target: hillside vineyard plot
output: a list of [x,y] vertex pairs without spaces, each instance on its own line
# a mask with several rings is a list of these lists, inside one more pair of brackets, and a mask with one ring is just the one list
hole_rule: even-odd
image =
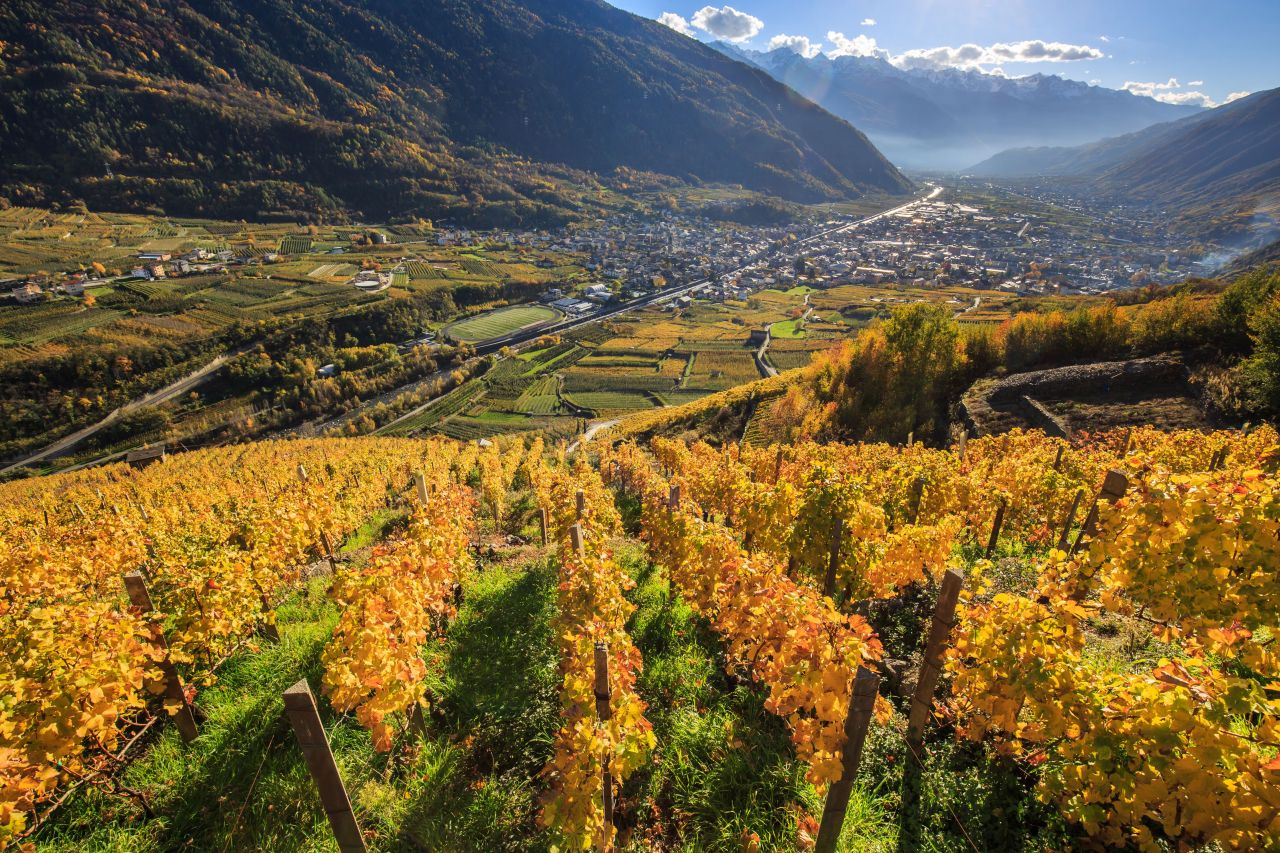
[[[1116,431],[1069,443],[1022,431],[939,449],[872,444],[718,447],[657,438],[645,446],[597,440],[594,459],[518,436],[477,443],[374,438],[271,442],[183,453],[141,470],[118,465],[0,485],[0,684],[0,833],[47,850],[162,850],[195,836],[220,849],[326,849],[334,832],[348,849],[650,849],[663,838],[674,847],[852,850],[932,845],[942,849],[1178,848],[1268,849],[1280,843],[1280,669],[1272,639],[1280,628],[1280,436],[1269,426],[1246,433]],[[285,699],[298,736],[310,751],[306,765],[282,712]]]

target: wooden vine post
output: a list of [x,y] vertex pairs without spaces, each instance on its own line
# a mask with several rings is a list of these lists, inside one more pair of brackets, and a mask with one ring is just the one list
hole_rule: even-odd
[[954,624],[955,611],[963,582],[963,575],[953,570],[948,570],[944,575],[928,635],[920,673],[912,699],[906,743],[912,756],[920,756],[925,728],[932,708],[934,694],[943,664],[943,657],[950,632]]
[[[319,535],[322,552],[322,556],[326,558],[328,562],[332,573],[337,574],[337,565],[332,546],[326,531],[321,530]],[[305,484],[309,482],[309,477],[306,469],[304,465],[299,463],[297,467],[297,474],[299,481]]]
[[1078,489],[1075,495],[1073,501],[1065,518],[1057,544],[1057,550],[1066,551],[1070,543],[1069,536],[1071,528],[1074,522],[1075,516],[1082,502],[1085,495],[1085,489]]
[[997,508],[988,542],[985,553],[988,558],[993,554],[996,548],[1003,523],[1007,507],[1007,499],[1002,497],[1000,502]]
[[908,509],[907,523],[913,525],[917,523],[921,507],[925,482],[925,477],[916,477],[912,484],[909,500]]
[[307,681],[303,679],[283,692],[284,706],[310,773],[318,789],[322,804],[341,853],[366,853],[367,849],[347,792],[331,750],[314,698]]
[[549,541],[548,534],[548,516],[546,507],[539,508],[539,525],[542,545],[547,546]]
[[852,789],[858,769],[866,734],[872,715],[879,685],[879,676],[865,667],[860,667],[853,682],[850,708],[845,727],[846,741],[842,757],[842,773],[839,780],[831,784],[824,805],[822,817],[814,849],[816,853],[834,853],[843,826]]
[[421,472],[414,473],[414,478],[418,500],[420,504],[425,507],[428,503],[429,496],[425,474]]
[[1107,471],[1099,495],[1094,501],[1071,549],[1071,554],[1077,553],[1082,546],[1085,538],[1095,536],[1099,505],[1102,500],[1112,504],[1123,497],[1129,485],[1127,476],[1119,471],[1112,469]]
[[839,516],[834,517],[833,535],[828,564],[824,579],[823,594],[829,597],[834,595],[836,576],[839,563],[842,538],[843,534],[843,518]]
[[681,495],[680,486],[677,484],[670,486],[668,500],[668,508],[674,511],[680,508]]
[[1056,456],[1052,467],[1055,472],[1060,471],[1064,453],[1065,445],[1059,444],[1057,448]]
[[582,489],[577,490],[575,495],[576,517],[579,521],[583,520],[585,513],[585,496]]
[[[195,717],[180,677],[170,657],[167,643],[160,624],[152,624],[153,641],[162,653],[162,658],[158,665],[164,681],[163,696],[167,703],[175,703],[178,709],[172,716],[184,742],[192,742],[198,735]],[[152,613],[154,608],[144,577],[137,571],[124,575],[124,584],[132,605],[142,614]]]
[[960,433],[959,439],[957,445],[957,456],[960,461],[964,461],[966,456],[967,448],[968,431],[967,428],[963,428]]
[[[598,720],[603,725],[612,718],[611,705],[611,689],[608,668],[608,645],[602,642],[597,642],[594,647],[594,692]],[[613,780],[608,754],[603,758],[602,777],[602,798],[603,818],[606,826],[612,825],[614,818],[614,801]]]

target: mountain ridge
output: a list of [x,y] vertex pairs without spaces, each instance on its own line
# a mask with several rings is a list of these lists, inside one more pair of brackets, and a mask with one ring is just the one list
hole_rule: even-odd
[[163,0],[141,7],[122,0],[69,0],[56,4],[15,0],[0,11],[0,195],[20,203],[83,202],[100,209],[161,210],[182,216],[427,216],[515,223],[562,221],[601,201],[609,174],[620,168],[688,181],[739,184],[796,201],[826,201],[876,192],[904,193],[911,185],[855,127],[796,97],[773,79],[663,27],[593,0],[354,0]]
[[1206,112],[1086,146],[1007,150],[974,166],[968,171],[978,176],[999,178],[1052,177],[1075,179],[1092,192],[1113,195],[1171,212],[1181,227],[1224,238],[1238,232],[1252,232],[1258,240],[1275,231],[1280,202],[1280,88],[1254,94]]
[[1113,90],[1051,75],[1037,74],[1016,78],[959,69],[902,69],[879,57],[804,57],[787,48],[756,52],[718,41],[711,45],[726,54],[757,65],[796,90],[862,129],[880,149],[902,166],[925,169],[955,170],[1016,145],[1079,144],[1142,129],[1153,124],[1195,114],[1196,107],[1171,105],[1122,90]]

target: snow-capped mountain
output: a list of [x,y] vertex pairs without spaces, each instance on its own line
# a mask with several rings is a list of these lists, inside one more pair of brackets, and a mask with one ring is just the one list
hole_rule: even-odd
[[1200,108],[1163,103],[1147,97],[1041,73],[1018,78],[961,69],[903,69],[877,57],[804,57],[787,48],[762,53],[719,42],[712,45],[723,53],[756,66],[861,129],[894,163],[907,168],[955,170],[1012,147],[1083,144],[1194,114]]

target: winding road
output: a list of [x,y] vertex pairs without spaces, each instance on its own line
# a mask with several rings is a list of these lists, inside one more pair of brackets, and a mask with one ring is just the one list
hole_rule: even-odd
[[248,351],[251,347],[245,346],[222,353],[203,366],[170,384],[140,397],[113,410],[101,420],[66,435],[35,453],[0,468],[0,475],[35,462],[61,455],[125,415],[146,407],[161,404],[189,392],[206,381],[230,360]]

